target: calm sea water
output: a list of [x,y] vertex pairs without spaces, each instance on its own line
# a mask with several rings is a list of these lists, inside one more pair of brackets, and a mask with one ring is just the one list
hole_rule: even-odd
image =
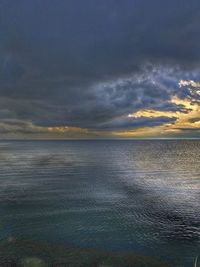
[[0,237],[2,241],[11,238],[41,241],[83,248],[92,248],[110,251],[131,251],[161,259],[174,266],[192,266],[194,259],[200,252],[200,141],[153,141],[112,140],[108,141],[0,141]]

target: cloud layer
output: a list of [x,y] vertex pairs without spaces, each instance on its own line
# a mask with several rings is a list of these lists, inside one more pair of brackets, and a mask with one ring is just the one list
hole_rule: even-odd
[[[0,4],[0,120],[0,135],[4,137],[37,135],[43,137],[51,135],[64,137],[96,137],[129,136],[140,136],[139,128],[148,135],[153,132],[156,137],[171,134],[176,132],[176,136],[187,136],[198,137],[199,100],[200,38],[200,1],[172,0],[168,1],[152,0],[121,0],[83,1],[23,0],[18,1],[8,0],[2,0]],[[154,116],[144,115],[144,110],[154,112]],[[188,100],[191,105],[195,105],[195,111],[188,107]],[[142,116],[128,116],[140,112]],[[185,122],[180,125],[180,118],[184,117]],[[168,128],[172,129],[170,134]]]

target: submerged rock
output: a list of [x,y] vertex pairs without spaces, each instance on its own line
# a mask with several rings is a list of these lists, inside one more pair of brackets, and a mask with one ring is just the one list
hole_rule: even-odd
[[23,260],[22,261],[22,266],[25,267],[43,267],[45,266],[44,261],[38,258],[27,258]]
[[[0,266],[12,267],[67,267],[133,267],[169,267],[168,265],[158,260],[131,252],[124,253],[122,252],[108,252],[102,251],[95,249],[84,249],[73,247],[65,246],[33,241],[29,240],[20,240],[16,239],[15,242],[0,242]],[[1,263],[11,261],[16,265],[4,265]]]

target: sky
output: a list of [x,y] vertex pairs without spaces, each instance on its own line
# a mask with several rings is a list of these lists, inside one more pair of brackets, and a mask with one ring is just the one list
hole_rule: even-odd
[[0,0],[0,139],[52,139],[85,138],[200,138],[200,0],[60,0]]

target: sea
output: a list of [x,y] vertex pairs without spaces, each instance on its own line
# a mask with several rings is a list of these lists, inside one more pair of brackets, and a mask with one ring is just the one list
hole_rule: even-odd
[[[132,263],[128,262],[125,266],[149,266],[193,267],[196,259],[198,267],[198,255],[200,255],[200,141],[196,140],[83,140],[9,141],[0,141],[0,266],[55,266],[123,266],[122,262],[118,264],[116,258],[132,256]],[[84,264],[77,261],[84,258]],[[138,265],[134,265],[134,260],[138,261]],[[87,256],[79,256],[87,252]],[[153,263],[147,264],[145,260]],[[105,260],[108,255],[110,260]],[[97,259],[102,260],[99,264]],[[71,256],[75,253],[76,257]]]

